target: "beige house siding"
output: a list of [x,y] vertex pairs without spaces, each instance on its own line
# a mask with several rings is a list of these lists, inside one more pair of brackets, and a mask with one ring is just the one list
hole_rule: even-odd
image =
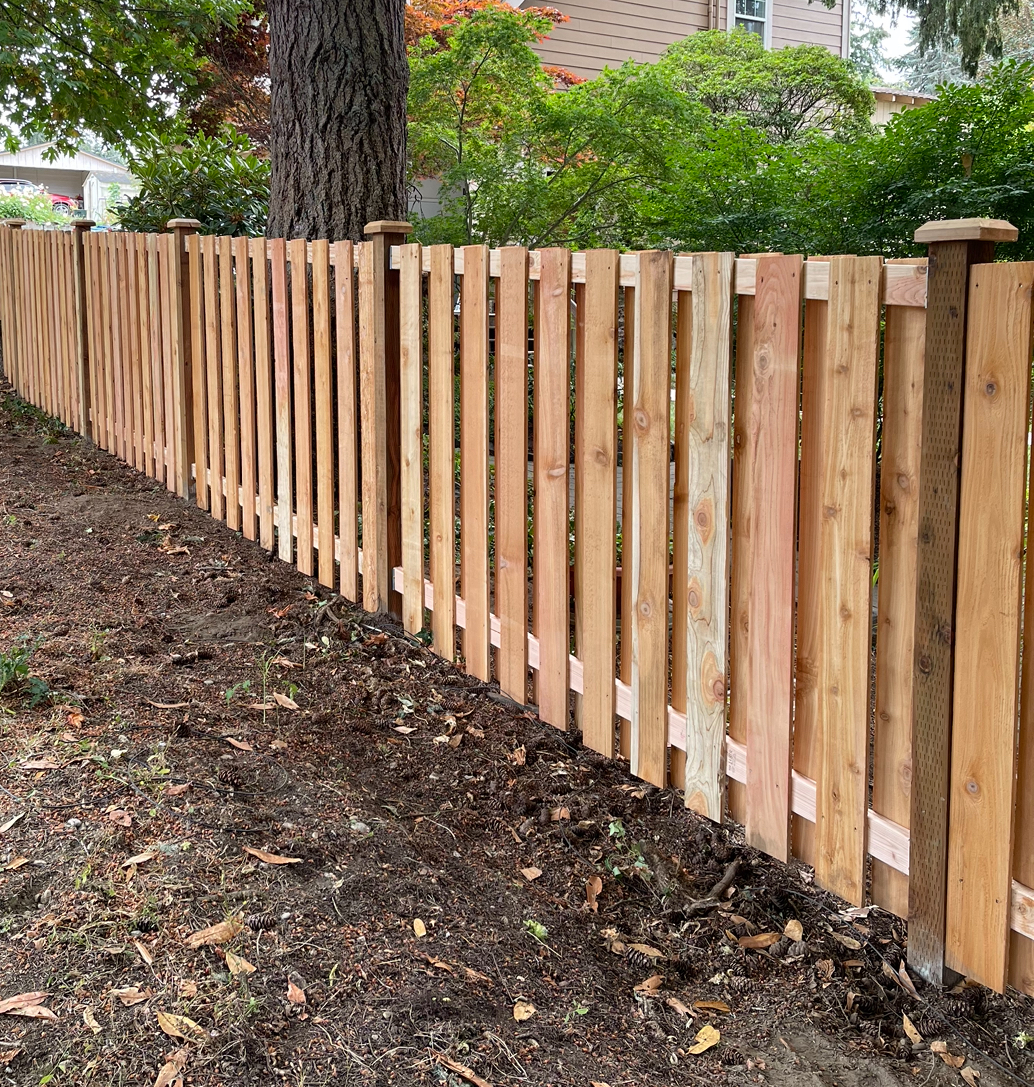
[[[605,67],[615,68],[628,59],[644,62],[655,61],[668,45],[708,26],[708,1],[703,0],[560,0],[551,4],[569,16],[569,22],[558,26],[545,41],[534,46],[544,63],[563,67],[584,76],[595,76]],[[842,54],[844,0],[838,0],[834,9],[828,9],[818,0],[769,0],[773,5],[770,33],[772,48],[808,43],[821,44],[837,55]],[[728,28],[728,0],[719,0],[719,29]],[[520,7],[535,6],[535,0],[524,0]]]

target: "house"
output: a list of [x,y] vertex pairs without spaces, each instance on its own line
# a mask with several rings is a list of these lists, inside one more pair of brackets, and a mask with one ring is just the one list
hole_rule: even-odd
[[874,87],[873,92],[876,102],[876,107],[872,117],[872,123],[881,128],[887,124],[893,116],[901,112],[921,106],[933,101],[933,97],[893,89]]
[[[667,46],[698,31],[712,29],[728,30],[736,26],[758,34],[769,48],[806,44],[821,44],[837,56],[846,57],[849,51],[850,0],[839,0],[829,9],[819,0],[632,0],[561,0],[552,4],[569,17],[569,22],[557,26],[544,41],[533,46],[545,64],[561,66],[587,78],[597,75],[604,67],[617,68],[627,59],[643,62],[655,62]],[[536,6],[536,0],[521,0],[519,7]]]
[[42,187],[51,193],[74,197],[82,203],[87,217],[100,222],[104,219],[116,185],[120,196],[136,189],[135,180],[125,167],[102,156],[80,149],[73,154],[59,153],[53,158],[47,156],[48,150],[54,148],[54,143],[42,143],[22,148],[17,151],[0,153],[0,178],[26,180]]

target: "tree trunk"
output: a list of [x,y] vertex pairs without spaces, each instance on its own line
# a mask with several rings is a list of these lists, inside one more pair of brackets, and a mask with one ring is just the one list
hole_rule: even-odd
[[269,0],[271,103],[270,147],[272,174],[268,236],[361,240],[367,222],[406,218],[406,108],[409,74],[404,39],[404,0]]

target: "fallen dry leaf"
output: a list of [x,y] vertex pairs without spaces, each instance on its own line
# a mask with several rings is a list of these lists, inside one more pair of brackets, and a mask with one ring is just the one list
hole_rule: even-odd
[[908,973],[904,960],[901,961],[897,974],[897,978],[905,991],[918,1000],[918,993]]
[[192,933],[186,940],[187,945],[193,948],[209,945],[225,943],[234,938],[243,928],[243,924],[239,918],[232,918]]
[[422,919],[418,918],[413,920],[412,926],[414,934],[419,938],[423,938],[426,934],[426,927]]
[[91,1007],[88,1006],[83,1009],[82,1015],[84,1023],[93,1033],[97,1034],[101,1033],[103,1029],[96,1019]]
[[603,884],[602,880],[599,876],[595,876],[586,882],[585,891],[587,904],[593,912],[598,912],[598,897],[601,893],[603,888]]
[[638,943],[634,943],[629,945],[628,951],[635,952],[655,962],[666,957],[663,952],[649,945]]
[[161,1030],[168,1035],[186,1040],[192,1035],[196,1036],[205,1034],[204,1029],[194,1021],[185,1016],[158,1010],[156,1016]]
[[273,692],[272,696],[278,705],[285,709],[294,711],[299,709],[299,705],[290,697],[279,692]]
[[256,967],[242,957],[230,952],[226,952],[226,963],[231,975],[235,977],[242,975],[247,975],[256,972]]
[[526,749],[523,744],[511,752],[507,754],[507,760],[514,765],[523,766],[526,762]]
[[686,1050],[689,1055],[697,1055],[706,1051],[719,1043],[721,1036],[719,1031],[710,1024],[706,1024],[695,1036],[694,1044]]
[[244,846],[243,851],[255,857],[265,863],[276,865],[303,863],[303,859],[283,856],[274,854],[248,846]]
[[223,737],[227,742],[236,749],[249,752],[253,751],[253,747],[250,743],[230,737]]
[[301,1005],[306,1003],[306,997],[304,991],[292,981],[289,978],[286,996],[289,1002],[296,1005]]
[[692,1011],[683,1003],[675,997],[668,997],[665,1003],[679,1014],[688,1017],[693,1016]]
[[839,933],[833,932],[832,937],[845,947],[851,950],[859,950],[862,946],[861,942],[854,938]]
[[11,1063],[18,1054],[22,1052],[22,1048],[20,1047],[13,1048],[4,1050],[0,1050],[0,1065],[7,1065]]
[[5,833],[12,828],[25,816],[26,812],[23,811],[14,815],[0,826],[0,834]]
[[49,759],[45,758],[43,759],[25,761],[19,764],[20,768],[28,770],[46,770],[61,769],[58,764]]
[[746,949],[764,949],[773,945],[781,938],[781,934],[774,932],[767,932],[754,935],[740,937],[737,942],[740,947]]
[[171,710],[184,708],[188,708],[190,704],[189,702],[165,703],[147,700],[149,705],[156,708],[166,710]]
[[154,992],[149,988],[142,990],[136,986],[113,990],[113,992],[124,1006],[132,1006],[138,1004],[147,1000],[154,996]]
[[178,987],[179,995],[184,998],[191,998],[197,995],[198,989],[196,982],[192,980],[180,980]]
[[393,730],[403,735],[408,735],[416,731],[416,727],[406,726],[394,726]]
[[179,796],[186,792],[190,787],[190,783],[180,783],[182,784],[168,785],[165,790],[165,794],[169,796]]
[[121,868],[127,868],[133,865],[138,865],[154,859],[155,854],[151,852],[145,852],[133,856],[122,863]]
[[832,978],[835,970],[835,966],[833,960],[829,959],[824,959],[816,962],[816,973],[826,981]]
[[542,876],[542,872],[539,868],[531,866],[533,867],[522,868],[521,872],[529,882],[537,879]]
[[116,808],[107,812],[107,819],[117,825],[127,827],[132,826],[132,815],[124,809]]
[[279,656],[274,658],[270,663],[273,665],[288,669],[302,668],[300,663],[292,661],[284,656]]
[[156,1079],[154,1087],[182,1087],[183,1081],[182,1073],[185,1067],[188,1055],[186,1050],[181,1049],[166,1055],[167,1059]]
[[515,1021],[522,1022],[527,1020],[536,1014],[536,1008],[532,1003],[522,1000],[517,1000],[513,1008],[512,1014]]
[[16,1014],[18,1010],[27,1007],[40,1005],[49,994],[45,991],[34,991],[13,996],[0,1001],[0,1014]]
[[966,1066],[961,1069],[960,1074],[967,1084],[971,1087],[976,1087],[976,1083],[980,1076],[980,1072],[971,1066]]
[[784,935],[793,942],[799,942],[803,937],[803,926],[799,920],[793,919],[788,921],[784,929]]
[[29,863],[29,858],[22,856],[13,859],[5,865],[0,867],[0,871],[13,871],[18,869]]
[[697,1001],[692,1004],[694,1009],[700,1011],[711,1011],[728,1014],[731,1010],[728,1004],[723,1001]]
[[556,822],[564,820],[570,820],[570,810],[566,807],[558,807],[552,809],[550,815],[551,821]]
[[253,703],[248,705],[247,709],[254,711],[268,711],[276,708],[276,702],[263,702],[261,703]]
[[665,975],[653,974],[642,982],[634,986],[634,991],[644,993],[652,993],[657,991],[663,983]]
[[907,1014],[903,1014],[903,1029],[910,1042],[914,1045],[920,1044],[923,1040],[922,1036],[913,1023]]
[[139,939],[134,939],[131,941],[146,965],[153,965],[153,957],[145,945]]

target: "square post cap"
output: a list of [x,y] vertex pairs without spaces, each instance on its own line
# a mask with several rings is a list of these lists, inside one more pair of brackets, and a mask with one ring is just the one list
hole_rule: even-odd
[[87,219],[77,219],[72,222],[73,231],[89,231],[96,225],[95,221]]
[[22,218],[10,218],[8,219],[0,220],[0,224],[15,229],[20,229],[28,221]]
[[954,220],[930,221],[915,231],[914,240],[919,243],[972,240],[977,241],[1008,242],[1016,241],[1018,237],[1018,228],[1003,220],[980,218],[955,219]]
[[364,232],[368,235],[391,234],[407,234],[411,233],[413,228],[411,223],[403,221],[379,220],[368,223],[364,228]]
[[176,218],[168,220],[165,228],[170,231],[181,230],[192,232],[197,231],[202,225],[200,221],[192,218]]

